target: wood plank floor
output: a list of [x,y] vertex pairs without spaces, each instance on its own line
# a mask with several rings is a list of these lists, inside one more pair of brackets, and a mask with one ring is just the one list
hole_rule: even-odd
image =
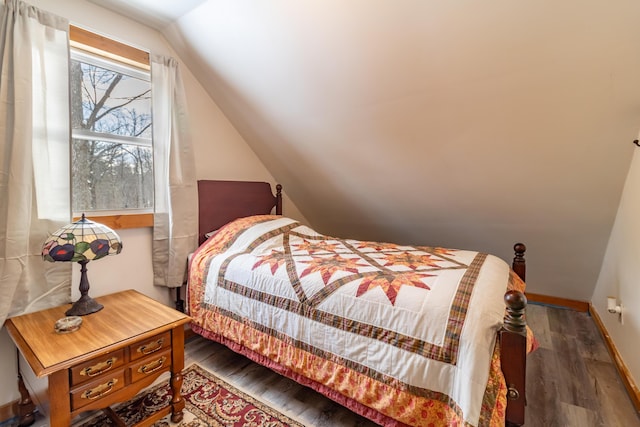
[[640,426],[640,419],[627,393],[601,336],[592,318],[586,313],[540,305],[530,304],[527,308],[527,321],[534,332],[540,344],[540,348],[528,356],[527,363],[527,399],[526,426],[562,427],[569,426]]
[[[592,318],[587,314],[554,307],[530,304],[527,309],[527,319],[540,344],[540,348],[528,357],[527,374],[527,395],[528,403],[525,426],[530,427],[540,427],[640,426],[640,420],[625,389]],[[222,346],[199,337],[192,337],[186,343],[186,364],[196,362],[232,384],[309,426],[321,427],[372,426],[376,425],[311,390],[258,365]]]

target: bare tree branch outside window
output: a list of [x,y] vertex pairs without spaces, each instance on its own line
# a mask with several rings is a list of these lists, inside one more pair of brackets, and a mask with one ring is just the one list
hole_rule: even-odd
[[142,79],[128,74],[115,66],[111,69],[73,58],[71,66],[71,108],[73,141],[72,146],[72,199],[74,212],[105,210],[149,209],[153,207],[153,169],[151,137],[151,92],[149,79]]

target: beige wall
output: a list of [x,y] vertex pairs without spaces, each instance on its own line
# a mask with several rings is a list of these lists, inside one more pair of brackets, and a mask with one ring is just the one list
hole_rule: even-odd
[[[631,167],[625,185],[621,202],[593,297],[591,301],[620,353],[632,376],[636,385],[640,385],[640,309],[640,148],[636,148]],[[607,296],[613,296],[622,304],[623,310],[622,324],[617,315],[607,313]]]
[[632,140],[637,133],[640,95],[639,2],[635,0],[608,2],[593,0],[563,2],[517,1],[339,1],[207,0],[162,31],[207,91],[269,170],[282,183],[307,219],[318,231],[337,236],[480,250],[511,260],[515,241],[527,243],[528,288],[531,292],[586,301],[591,299],[633,151]]
[[[196,171],[198,179],[233,179],[266,181],[276,184],[273,178],[185,66],[181,65],[190,115],[190,121],[196,156]],[[151,248],[151,228],[118,231],[123,242],[123,252],[119,256],[110,257],[88,265],[88,275],[90,282],[90,295],[97,296],[125,289],[134,288],[164,303],[171,304],[173,292],[152,285]],[[74,24],[112,37],[145,49],[179,58],[158,32],[87,2],[79,0],[29,0],[29,3],[67,18]],[[19,397],[16,382],[16,350],[3,327],[0,332],[0,383],[7,386],[0,388],[0,406]],[[284,212],[297,219],[304,220],[297,209],[285,194],[284,201]],[[73,270],[72,288],[74,299],[78,298],[79,268]],[[47,385],[41,381],[31,387],[38,388]]]

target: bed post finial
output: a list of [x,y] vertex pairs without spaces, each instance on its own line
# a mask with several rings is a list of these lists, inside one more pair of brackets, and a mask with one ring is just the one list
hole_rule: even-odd
[[282,185],[277,183],[276,188],[276,215],[282,215]]
[[519,276],[522,281],[526,281],[525,277],[526,275],[526,262],[524,256],[526,249],[525,244],[521,243],[516,243],[514,246],[515,256],[513,260],[512,267],[515,273]]

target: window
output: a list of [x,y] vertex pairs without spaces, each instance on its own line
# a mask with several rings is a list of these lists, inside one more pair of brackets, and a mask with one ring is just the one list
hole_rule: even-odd
[[71,156],[72,208],[74,213],[90,212],[101,214],[117,212],[121,213],[152,212],[154,204],[153,195],[153,157],[150,73],[148,63],[148,53],[146,57],[132,59],[123,49],[129,49],[138,54],[144,52],[77,28],[73,26],[70,33],[72,42],[70,79],[72,143]]

